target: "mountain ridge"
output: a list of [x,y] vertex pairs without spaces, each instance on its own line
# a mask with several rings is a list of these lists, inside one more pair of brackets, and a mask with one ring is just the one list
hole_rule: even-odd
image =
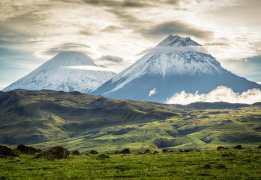
[[112,72],[91,70],[74,69],[72,68],[80,66],[87,67],[91,67],[95,68],[100,67],[95,64],[93,60],[85,54],[81,52],[69,52],[62,52],[58,54],[54,57],[40,66],[36,69],[27,75],[21,78],[7,87],[2,90],[7,91],[17,89],[40,90],[44,89],[68,91],[83,91],[87,92],[95,88],[116,74]]
[[[230,88],[234,91],[240,93],[249,89],[256,88],[261,89],[261,86],[244,78],[237,76],[223,68],[217,60],[212,56],[205,53],[200,44],[199,44],[189,38],[185,38],[170,35],[155,47],[129,67],[122,71],[90,93],[94,95],[101,95],[112,98],[127,99],[150,101],[163,103],[174,94],[184,91],[188,93],[207,93],[219,86],[225,86]],[[151,94],[152,90],[155,94]]]
[[189,37],[186,37],[184,38],[177,35],[173,36],[174,35],[170,35],[167,37],[156,46],[171,47],[179,47],[183,46],[181,47],[188,46],[203,46],[194,41]]
[[222,103],[197,103],[186,106],[165,104],[142,101],[112,99],[100,96],[96,96],[85,94],[78,92],[69,92],[46,90],[38,91],[20,90],[6,92],[0,93],[0,143],[10,145],[25,144],[34,146],[43,149],[58,145],[63,146],[69,149],[77,149],[84,151],[94,149],[101,151],[105,149],[111,151],[126,148],[130,148],[138,150],[146,148],[155,149],[167,147],[173,149],[197,149],[204,148],[208,149],[215,148],[219,145],[236,145],[240,143],[245,146],[255,146],[261,142],[260,123],[261,116],[260,115],[261,107],[259,102],[253,105]]

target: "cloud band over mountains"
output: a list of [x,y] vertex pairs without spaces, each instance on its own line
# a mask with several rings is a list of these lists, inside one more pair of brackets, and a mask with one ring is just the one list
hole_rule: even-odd
[[196,102],[221,102],[236,103],[249,104],[253,104],[257,102],[261,102],[261,90],[257,89],[251,89],[247,91],[240,94],[235,92],[231,89],[223,86],[219,86],[214,90],[210,92],[207,94],[202,94],[194,93],[196,94],[186,93],[187,92],[183,91],[180,93],[174,94],[171,98],[166,101],[167,104],[180,104],[185,105]]

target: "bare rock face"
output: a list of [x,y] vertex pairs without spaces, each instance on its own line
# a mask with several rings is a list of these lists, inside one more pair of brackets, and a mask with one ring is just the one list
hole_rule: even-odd
[[162,149],[162,153],[167,153],[169,151],[166,149]]
[[93,150],[92,151],[91,149],[90,154],[99,154],[97,151]]
[[227,150],[228,148],[222,146],[218,146],[217,149],[218,151],[223,150]]
[[241,145],[238,145],[233,148],[235,149],[243,149]]
[[56,147],[51,148],[38,155],[35,157],[36,159],[42,157],[44,157],[50,160],[57,159],[63,159],[67,158],[67,157],[70,153],[71,152],[66,149],[60,146],[56,146]]
[[119,151],[121,152],[115,153],[118,154],[131,154],[131,152],[129,148],[126,148],[126,149]]
[[152,152],[148,149],[147,148],[144,152],[144,154],[150,153]]
[[34,148],[29,146],[23,145],[22,144],[17,146],[17,150],[21,151],[21,152],[33,155],[33,154],[37,153],[41,153],[42,151],[39,149]]
[[105,154],[99,154],[101,155],[97,156],[97,159],[102,159],[109,158],[109,156]]
[[76,150],[72,152],[72,154],[77,155],[81,155],[82,153],[78,150]]
[[0,157],[5,157],[9,156],[14,157],[18,157],[18,155],[13,152],[11,148],[9,148],[6,146],[0,145]]

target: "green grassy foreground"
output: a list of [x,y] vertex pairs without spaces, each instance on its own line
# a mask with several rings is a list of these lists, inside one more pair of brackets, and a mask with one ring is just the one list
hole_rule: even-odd
[[116,178],[135,179],[261,179],[261,149],[256,148],[254,149],[248,149],[238,150],[232,149],[220,151],[212,150],[214,151],[184,152],[177,152],[153,154],[137,154],[121,155],[119,154],[109,155],[109,158],[100,159],[97,155],[69,155],[67,159],[63,159],[51,161],[43,158],[37,159],[33,159],[34,155],[20,155],[20,157],[12,158],[0,158],[0,179],[112,179]]

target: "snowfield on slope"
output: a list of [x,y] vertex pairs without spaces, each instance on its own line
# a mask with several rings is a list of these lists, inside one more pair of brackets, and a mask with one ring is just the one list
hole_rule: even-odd
[[[61,91],[75,91],[86,92],[90,91],[94,89],[115,75],[115,73],[99,69],[100,67],[95,64],[92,59],[83,53],[79,52],[62,52],[57,55],[27,75],[12,84],[4,89],[4,91],[8,91],[16,89],[20,89],[37,90],[45,89]],[[86,67],[90,70],[82,69],[78,69],[75,67]],[[93,67],[93,70],[90,68]]]

